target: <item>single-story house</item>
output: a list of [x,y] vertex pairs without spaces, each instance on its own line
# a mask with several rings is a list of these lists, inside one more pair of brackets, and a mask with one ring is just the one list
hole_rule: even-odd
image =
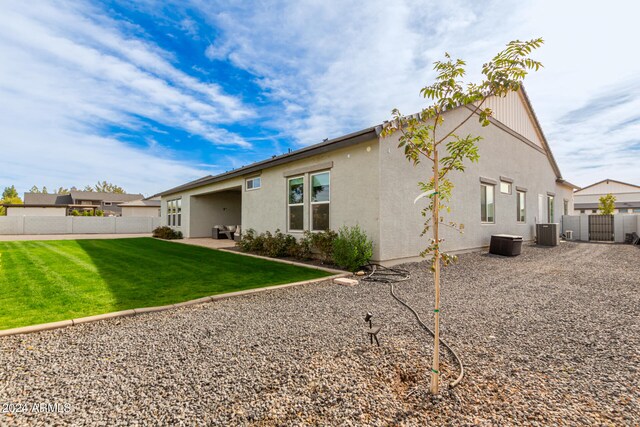
[[147,199],[141,199],[119,204],[121,208],[121,213],[123,217],[161,217],[161,202],[160,197],[152,197]]
[[32,204],[28,205],[16,204],[6,204],[6,215],[9,216],[67,216],[68,205],[44,205]]
[[38,215],[60,215],[59,210],[47,209],[43,209],[47,207],[64,207],[67,216],[76,209],[78,212],[102,210],[105,216],[120,216],[122,213],[122,209],[119,205],[126,202],[143,199],[143,194],[127,194],[100,192],[78,191],[72,191],[68,194],[50,194],[34,193],[28,192],[24,193],[24,205],[16,205],[11,207],[15,209],[15,215],[24,216],[28,216],[35,212],[34,208],[39,208]]
[[[421,237],[424,219],[420,211],[428,202],[423,200],[414,205],[414,199],[419,193],[418,181],[427,181],[431,171],[427,160],[415,167],[405,158],[403,150],[398,148],[398,135],[381,137],[382,124],[271,158],[215,176],[207,176],[160,193],[162,205],[162,223],[181,231],[187,238],[211,236],[213,225],[240,225],[241,230],[253,229],[259,232],[280,230],[299,238],[305,230],[317,231],[359,224],[374,242],[374,260],[391,264],[416,259],[428,244],[428,236]],[[576,187],[564,180],[526,94],[524,89],[502,98],[492,97],[484,104],[494,111],[490,126],[482,127],[476,119],[467,121],[457,132],[462,135],[471,134],[483,136],[479,146],[480,159],[478,163],[468,163],[466,173],[452,173],[450,177],[455,186],[450,214],[443,213],[447,220],[464,225],[463,235],[444,226],[444,249],[451,252],[471,250],[488,246],[492,234],[506,233],[520,235],[526,240],[534,239],[536,223],[558,222],[573,209],[573,191]],[[456,126],[471,110],[467,107],[460,107],[444,113],[445,125]]]
[[615,213],[623,213],[621,214],[631,213],[640,214],[640,186],[610,179],[606,179],[585,187],[574,192],[574,214],[594,214],[598,212],[599,202],[600,198],[608,194],[612,194],[616,197],[615,206]]

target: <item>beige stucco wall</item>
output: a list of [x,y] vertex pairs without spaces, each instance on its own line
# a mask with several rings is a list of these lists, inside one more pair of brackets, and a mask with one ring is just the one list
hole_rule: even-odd
[[[257,190],[243,191],[242,222],[244,228],[250,227],[259,232],[279,230],[287,231],[287,178],[283,176],[285,172],[333,162],[330,172],[330,229],[337,230],[343,226],[360,225],[376,243],[379,237],[378,218],[379,203],[378,182],[378,140],[374,139],[350,147],[333,151],[265,170],[261,174],[262,187]],[[326,169],[320,169],[313,172],[304,173],[304,213],[304,226],[307,231],[310,227],[309,180],[310,173],[319,172]],[[293,236],[300,237],[302,233],[292,232]],[[373,251],[377,253],[378,249],[377,244]]]
[[122,217],[159,217],[160,207],[150,207],[134,206],[136,207],[130,206],[128,207],[123,205],[122,210]]
[[15,207],[8,207],[7,210],[7,216],[66,216],[66,207],[25,207],[21,208]]
[[[452,221],[464,225],[464,235],[443,226],[443,249],[451,251],[464,250],[488,246],[491,235],[504,233],[523,236],[527,240],[534,238],[535,222],[546,222],[546,218],[540,221],[538,217],[538,195],[543,195],[544,205],[541,216],[546,216],[546,193],[555,193],[555,222],[560,222],[564,198],[571,199],[571,188],[556,185],[556,176],[547,157],[536,144],[527,144],[522,138],[494,124],[483,129],[474,118],[456,132],[460,135],[481,135],[484,139],[479,143],[480,161],[476,163],[467,162],[466,173],[451,172],[450,178],[455,186],[453,198],[449,204],[452,210],[451,214],[444,213],[445,222]],[[380,192],[381,202],[380,227],[383,232],[380,243],[381,259],[386,260],[414,257],[428,245],[428,236],[420,237],[424,221],[419,211],[428,203],[424,200],[414,205],[413,200],[420,192],[416,182],[426,181],[431,174],[430,165],[425,161],[415,168],[405,159],[403,151],[397,148],[397,134],[382,141],[380,161]],[[480,176],[497,181],[495,189],[495,224],[482,224],[480,218]],[[526,223],[518,223],[516,219],[516,186],[526,188]],[[466,115],[465,109],[458,109],[446,114],[445,126],[459,123]],[[513,180],[511,194],[500,194],[499,184],[501,175]]]

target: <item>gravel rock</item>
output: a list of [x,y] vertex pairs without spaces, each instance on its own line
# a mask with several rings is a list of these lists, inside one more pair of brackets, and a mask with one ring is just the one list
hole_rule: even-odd
[[[564,243],[551,249],[525,245],[521,257],[505,258],[476,253],[460,255],[460,263],[444,270],[442,286],[442,335],[463,358],[467,375],[459,387],[450,390],[446,384],[457,375],[457,366],[443,353],[443,392],[435,398],[428,394],[432,340],[417,325],[412,315],[390,296],[387,284],[362,282],[353,288],[326,283],[277,290],[169,311],[75,326],[63,329],[0,339],[0,364],[5,368],[0,383],[0,404],[70,404],[70,412],[0,414],[0,424],[33,425],[67,424],[80,425],[354,425],[640,425],[639,353],[640,341],[639,308],[640,249],[632,246],[576,243]],[[395,285],[397,294],[410,302],[428,324],[432,320],[433,283],[425,263],[404,265],[412,271],[412,280]],[[368,310],[374,314],[374,321],[383,325],[380,348],[368,344],[363,317]]]

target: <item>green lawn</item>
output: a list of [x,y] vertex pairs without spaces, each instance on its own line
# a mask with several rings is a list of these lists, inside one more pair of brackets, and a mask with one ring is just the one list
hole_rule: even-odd
[[199,247],[145,238],[106,240],[28,241],[0,242],[0,330],[29,325],[75,318],[128,309],[171,304],[211,295],[311,279],[330,275],[323,271],[300,267]]

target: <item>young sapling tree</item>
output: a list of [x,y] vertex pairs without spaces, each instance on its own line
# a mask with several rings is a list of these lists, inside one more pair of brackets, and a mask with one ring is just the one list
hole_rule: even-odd
[[615,210],[615,205],[616,197],[610,193],[606,195],[599,198],[599,215],[612,215]]
[[[479,158],[478,143],[483,137],[469,134],[463,135],[458,133],[467,122],[475,117],[483,127],[489,126],[492,110],[483,106],[486,99],[493,96],[504,97],[510,92],[518,91],[529,70],[538,70],[543,64],[530,58],[531,52],[543,44],[541,37],[527,41],[513,40],[489,62],[482,66],[483,80],[478,84],[464,84],[466,62],[459,59],[453,60],[449,54],[445,54],[445,60],[435,62],[434,69],[437,73],[434,83],[421,89],[420,94],[433,103],[416,115],[404,116],[395,108],[392,113],[392,120],[386,123],[382,132],[383,137],[399,133],[399,148],[403,148],[406,158],[416,166],[423,161],[428,161],[433,172],[427,181],[417,183],[421,191],[429,195],[429,205],[421,212],[426,219],[422,235],[433,232],[429,246],[420,254],[424,257],[430,255],[431,267],[435,288],[434,321],[434,348],[430,390],[433,395],[439,392],[440,365],[439,361],[440,283],[440,268],[456,261],[458,257],[442,252],[440,226],[449,226],[461,232],[462,227],[452,222],[445,222],[442,211],[451,212],[447,204],[451,199],[454,185],[448,176],[451,171],[465,172],[465,161],[477,162]],[[447,128],[443,126],[446,112],[457,108],[464,109],[465,117]]]

